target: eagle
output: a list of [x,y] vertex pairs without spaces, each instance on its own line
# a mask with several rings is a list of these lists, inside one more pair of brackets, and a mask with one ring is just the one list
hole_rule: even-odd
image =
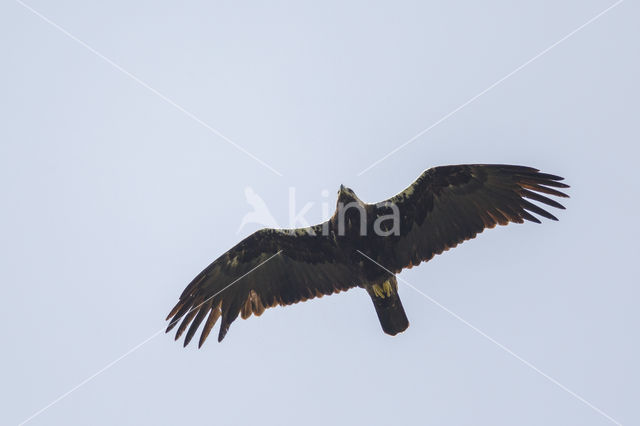
[[556,221],[556,217],[532,201],[563,210],[563,205],[547,196],[569,197],[558,189],[568,188],[559,176],[543,173],[532,167],[496,164],[471,164],[434,167],[425,171],[413,184],[390,199],[374,204],[368,204],[360,200],[352,189],[342,186],[338,192],[336,210],[328,221],[311,227],[295,229],[261,229],[252,234],[215,260],[194,278],[181,294],[177,303],[166,318],[169,322],[166,333],[178,325],[175,340],[179,339],[185,331],[184,346],[188,345],[204,321],[198,347],[204,343],[217,321],[221,319],[217,341],[222,341],[232,322],[240,315],[244,320],[253,315],[259,316],[268,308],[288,305],[360,287],[369,293],[384,333],[395,335],[408,329],[409,323],[399,296],[395,273],[427,261],[467,240],[472,239],[486,228],[527,221],[541,223],[537,216]]

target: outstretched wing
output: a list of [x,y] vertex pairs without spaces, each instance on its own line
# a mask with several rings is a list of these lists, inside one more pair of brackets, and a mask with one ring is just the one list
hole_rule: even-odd
[[553,220],[557,218],[529,200],[536,201],[556,208],[565,209],[561,204],[541,194],[563,197],[569,197],[555,188],[569,188],[566,184],[560,183],[562,177],[541,173],[535,168],[507,165],[479,165],[438,166],[426,171],[407,189],[379,205],[388,204],[378,209],[378,215],[388,215],[392,213],[389,203],[395,204],[400,215],[400,235],[385,237],[379,261],[396,272],[429,260],[435,255],[454,247],[465,240],[472,239],[486,228],[493,228],[497,224],[506,225],[510,222],[522,223],[526,220],[541,223],[532,213]]
[[286,230],[263,229],[252,234],[216,260],[194,278],[181,295],[179,300],[166,319],[171,321],[166,331],[169,331],[181,321],[176,334],[176,340],[188,329],[183,346],[188,344],[201,324],[206,319],[199,343],[201,347],[217,320],[222,317],[218,341],[223,339],[232,323],[240,313],[244,320],[252,314],[259,316],[268,308],[279,305],[286,305],[347,290],[358,285],[357,274],[336,246],[335,241],[322,234],[322,224],[309,228]]

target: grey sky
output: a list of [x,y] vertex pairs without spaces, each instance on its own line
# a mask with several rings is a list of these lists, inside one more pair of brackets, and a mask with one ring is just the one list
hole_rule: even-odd
[[[298,203],[315,202],[308,220],[321,221],[324,189],[332,206],[340,183],[352,187],[363,201],[376,202],[401,191],[428,167],[445,164],[489,162],[531,165],[567,178],[571,196],[558,223],[515,225],[489,231],[422,266],[400,274],[402,278],[622,424],[640,424],[637,406],[640,383],[636,265],[639,199],[637,168],[640,102],[639,3],[627,0],[365,174],[359,172],[615,2],[611,1],[469,2],[130,2],[30,1],[26,3],[278,171],[280,177],[19,4],[9,0],[0,5],[0,46],[4,57],[0,71],[0,196],[0,277],[4,306],[0,313],[5,332],[0,367],[1,423],[16,425],[159,330],[185,284],[207,264],[256,228],[248,225],[235,234],[249,208],[244,197],[248,185],[265,200],[278,223],[288,223],[288,187],[295,186]],[[368,296],[360,290],[267,311],[260,319],[236,320],[222,345],[210,339],[201,350],[185,349],[164,334],[156,337],[32,420],[29,424],[119,424],[410,425],[605,425],[613,423],[400,281],[400,291],[411,326],[396,338],[383,334]]]

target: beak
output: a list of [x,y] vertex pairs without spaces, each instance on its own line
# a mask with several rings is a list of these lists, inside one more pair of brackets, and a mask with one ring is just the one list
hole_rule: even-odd
[[344,191],[345,190],[345,186],[341,184],[340,187],[340,191]]

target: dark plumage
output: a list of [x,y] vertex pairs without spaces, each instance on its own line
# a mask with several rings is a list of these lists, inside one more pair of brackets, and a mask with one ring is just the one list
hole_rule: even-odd
[[263,229],[252,234],[213,262],[188,285],[166,319],[170,321],[167,332],[179,324],[176,340],[186,331],[185,346],[190,342],[200,325],[205,322],[199,343],[200,347],[219,318],[221,322],[218,341],[223,339],[233,321],[240,315],[244,319],[253,314],[259,316],[269,307],[291,304],[357,287],[365,288],[371,297],[384,331],[392,335],[404,331],[409,325],[398,294],[396,278],[357,251],[361,252],[394,273],[426,261],[489,228],[510,223],[541,222],[535,215],[557,221],[557,217],[530,201],[561,209],[565,207],[547,196],[569,197],[555,188],[568,188],[561,177],[542,173],[535,168],[507,165],[457,165],[432,168],[424,172],[411,186],[390,199],[377,204],[365,204],[348,188],[340,187],[336,212],[329,221],[312,227],[292,230]]

